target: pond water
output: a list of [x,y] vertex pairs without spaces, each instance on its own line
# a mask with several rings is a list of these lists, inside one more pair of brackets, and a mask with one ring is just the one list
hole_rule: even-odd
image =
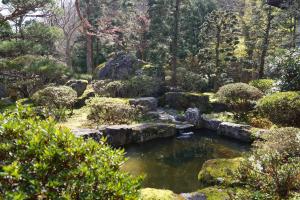
[[159,139],[142,144],[136,144],[125,148],[127,155],[128,161],[122,166],[122,170],[126,171],[135,176],[142,175],[146,175],[142,186],[147,187],[169,189],[177,193],[195,191],[200,188],[197,180],[197,176],[203,164],[207,160],[217,158],[231,158],[239,156],[250,149],[249,144],[241,143],[237,141],[219,137],[213,132],[206,130],[200,130],[191,137],[187,139],[179,139],[175,138],[163,139]]

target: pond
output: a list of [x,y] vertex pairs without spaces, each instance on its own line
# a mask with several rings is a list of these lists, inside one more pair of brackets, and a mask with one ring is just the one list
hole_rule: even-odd
[[241,143],[231,139],[222,138],[216,135],[214,132],[206,130],[200,130],[191,137],[187,139],[170,138],[166,139],[159,139],[141,144],[129,145],[131,146],[125,148],[127,155],[128,161],[122,166],[122,170],[126,171],[135,176],[142,175],[146,175],[142,186],[163,189],[169,189],[177,193],[196,191],[199,187],[199,183],[197,180],[197,176],[203,164],[207,160],[217,158],[231,158],[239,156],[250,149],[249,144]]

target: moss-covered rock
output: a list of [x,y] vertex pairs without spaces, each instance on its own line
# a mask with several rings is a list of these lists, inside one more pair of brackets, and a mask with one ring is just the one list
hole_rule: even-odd
[[214,159],[206,161],[203,165],[201,170],[198,175],[198,179],[202,185],[206,186],[210,186],[218,184],[221,185],[227,185],[225,186],[233,185],[237,183],[237,181],[234,175],[237,171],[243,158],[239,157],[240,158],[228,159]]
[[198,193],[204,194],[206,196],[206,200],[229,200],[230,198],[229,194],[228,193],[228,189],[224,188],[214,187],[207,187],[209,188],[205,188],[198,191]]
[[140,200],[175,200],[179,199],[177,195],[171,191],[169,190],[165,190],[149,188],[144,188],[146,189],[141,189],[140,196]]

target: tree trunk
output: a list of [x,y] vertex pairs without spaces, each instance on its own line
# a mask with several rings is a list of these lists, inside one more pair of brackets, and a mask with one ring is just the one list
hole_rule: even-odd
[[171,50],[172,54],[171,62],[172,70],[172,84],[175,88],[177,85],[177,62],[178,44],[179,24],[180,10],[180,1],[182,0],[176,0],[174,16],[174,28],[172,46]]
[[221,73],[220,64],[220,51],[221,35],[221,27],[218,27],[217,29],[216,38],[217,42],[216,40],[215,53],[215,59],[216,75],[218,76],[215,76],[214,83],[214,90],[217,90],[219,86],[217,78],[218,78]]
[[[89,31],[87,29],[86,38],[86,47],[87,49],[86,56],[87,72],[89,73],[93,73],[93,42],[93,37],[90,33],[89,35]],[[90,11],[90,0],[86,0],[87,8],[86,6],[86,11],[87,19],[89,20],[91,14]]]
[[267,25],[265,31],[263,40],[261,56],[260,60],[259,73],[259,78],[263,78],[264,77],[265,61],[268,51],[269,47],[270,34],[271,28],[272,18],[273,20],[272,11],[272,7],[270,6],[268,7],[267,20]]
[[67,66],[72,69],[73,73],[74,71],[74,69],[72,67],[71,50],[71,47],[69,37],[66,41],[66,47],[65,51],[66,59]]
[[93,73],[93,36],[88,34],[86,36],[86,46],[87,44],[86,49],[87,47],[86,55],[87,71],[89,73]]

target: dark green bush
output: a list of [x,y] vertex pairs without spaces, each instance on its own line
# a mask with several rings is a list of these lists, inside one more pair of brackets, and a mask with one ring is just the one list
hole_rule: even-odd
[[131,107],[128,101],[129,100],[127,100],[115,98],[104,98],[96,97],[91,99],[87,101],[90,111],[88,118],[101,124],[130,124],[135,121],[139,119],[141,116],[141,114],[138,108]]
[[37,105],[44,106],[52,108],[72,108],[77,98],[77,93],[71,87],[65,86],[50,86],[36,92],[32,97],[33,100]]
[[46,85],[50,83],[63,84],[66,82],[66,77],[70,75],[69,69],[63,64],[56,60],[52,58],[44,57],[40,56],[24,55],[11,60],[0,60],[0,81],[6,85],[9,90],[14,91],[10,96],[16,96],[16,98],[27,98],[29,97],[38,90],[42,88]]
[[300,129],[292,128],[283,128],[279,129],[273,130],[266,134],[263,141],[256,142],[252,151],[242,164],[239,172],[239,179],[246,187],[253,192],[250,193],[246,197],[236,199],[259,199],[254,196],[260,196],[260,199],[268,200],[279,199],[289,199],[293,197],[293,192],[300,192]]
[[260,100],[257,105],[257,109],[262,116],[266,117],[272,121],[274,123],[276,123],[282,125],[300,126],[300,93],[298,92],[280,92],[269,95]]
[[275,83],[275,81],[271,79],[260,79],[258,80],[254,80],[249,83],[249,85],[250,85],[257,88],[262,91],[262,92],[267,93],[271,90]]
[[101,96],[108,97],[121,97],[126,98],[139,97],[156,96],[158,95],[161,88],[162,81],[152,77],[144,75],[138,75],[140,76],[135,76],[128,80],[118,80],[114,81],[108,80],[101,80],[94,83],[93,86],[95,92]]
[[229,84],[222,87],[221,87],[217,93],[217,96],[222,103],[224,103],[230,108],[237,113],[243,113],[249,111],[253,106],[252,107],[252,102],[257,100],[261,98],[263,94],[260,90],[254,87],[244,83],[232,83],[234,84]]
[[0,115],[0,199],[94,199],[105,200],[130,199],[134,200],[137,199],[140,179],[134,179],[130,175],[120,172],[119,168],[124,161],[124,152],[120,150],[113,150],[103,141],[100,143],[90,140],[85,141],[81,138],[75,137],[68,129],[62,128],[58,128],[52,120],[41,120],[33,115],[30,109],[18,107],[18,112],[1,114]]

